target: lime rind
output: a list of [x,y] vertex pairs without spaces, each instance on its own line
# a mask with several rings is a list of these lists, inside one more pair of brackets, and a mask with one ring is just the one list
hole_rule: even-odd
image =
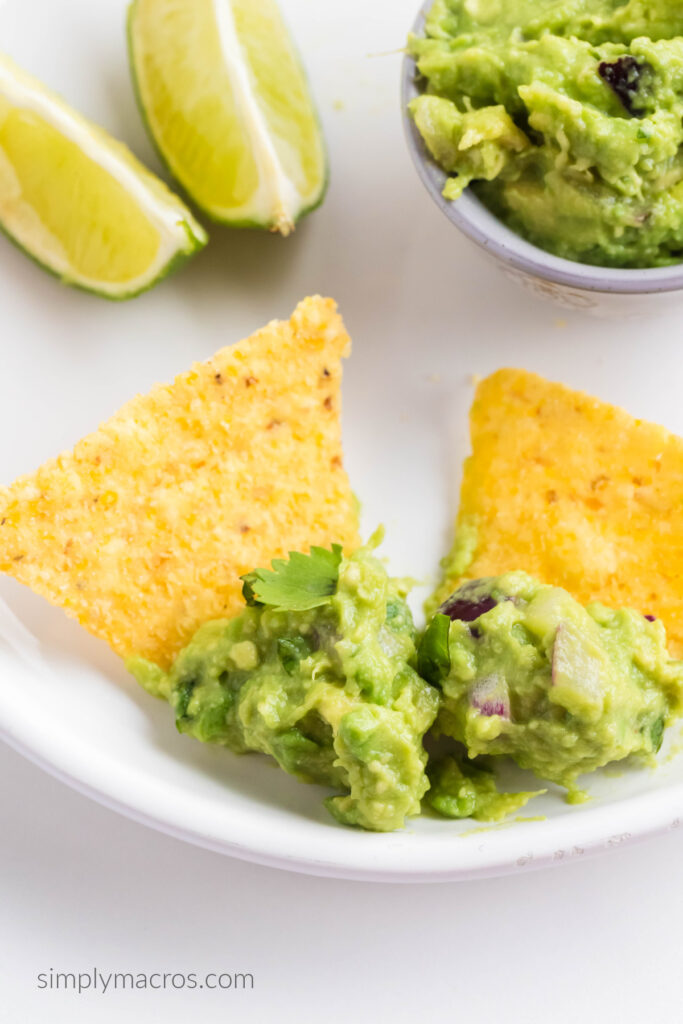
[[37,267],[65,285],[112,302],[122,302],[136,297],[150,290],[156,285],[186,264],[207,243],[193,240],[193,246],[184,250],[178,250],[164,266],[161,273],[147,280],[134,282],[130,290],[103,290],[94,283],[60,272],[25,246],[0,222],[0,234]]
[[[329,182],[329,158],[319,112],[313,99],[308,74],[293,37],[280,11],[278,11],[290,55],[295,64],[309,103],[309,116],[316,132],[316,142],[319,153],[320,165],[317,186],[309,198],[305,198],[298,192],[298,205],[296,211],[285,226],[285,231],[277,222],[277,216],[265,226],[272,230],[280,230],[284,234],[289,233],[300,219],[319,207],[325,198]],[[264,133],[268,135],[267,120],[265,114],[259,111]],[[216,2],[228,5],[229,0],[213,0]],[[255,0],[248,0],[250,5]]]
[[89,160],[116,181],[136,203],[141,214],[159,233],[159,246],[156,257],[145,272],[125,281],[106,281],[80,273],[64,259],[59,260],[40,247],[40,241],[26,233],[22,236],[12,229],[5,217],[0,216],[0,231],[36,264],[66,284],[108,299],[119,300],[131,298],[147,290],[180,266],[205,245],[208,239],[205,231],[186,206],[122,144],[72,109],[60,98],[4,55],[0,55],[0,98],[12,109],[29,111],[81,150],[85,162]]
[[[240,209],[219,207],[203,200],[197,189],[180,168],[174,155],[163,143],[155,127],[144,97],[136,43],[135,18],[144,0],[131,0],[127,15],[127,35],[129,59],[134,92],[143,123],[158,158],[184,194],[204,216],[216,223],[235,228],[267,229],[287,236],[298,221],[318,208],[324,200],[329,184],[329,159],[318,111],[311,98],[310,84],[303,64],[289,32],[288,43],[295,58],[311,104],[311,115],[317,134],[321,167],[319,184],[309,199],[303,199],[298,191],[290,209],[285,209],[283,204],[276,201],[267,212],[259,211],[244,214]],[[251,94],[252,88],[246,63],[236,31],[229,0],[210,0],[216,13],[224,50],[226,38],[232,40],[229,48],[232,59],[225,62],[231,75],[231,84],[235,86],[235,74],[239,77],[238,91],[249,103],[253,122],[258,125],[260,141],[266,140],[267,161],[276,169],[278,178],[284,176],[279,159],[271,142],[265,117]],[[295,191],[292,182],[287,183]]]
[[192,257],[206,246],[208,239],[206,234],[198,238],[186,223],[179,223],[179,227],[185,232],[187,240],[186,247],[177,251],[155,276],[133,282],[130,288],[104,289],[95,283],[59,271],[22,244],[0,221],[0,234],[37,267],[65,285],[112,302],[120,302],[137,297],[152,289],[159,283],[183,267]]

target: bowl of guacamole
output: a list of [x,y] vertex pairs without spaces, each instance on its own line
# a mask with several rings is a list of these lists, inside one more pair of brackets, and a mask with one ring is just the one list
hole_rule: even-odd
[[576,0],[432,0],[424,6],[409,38],[403,73],[403,105],[409,146],[422,180],[435,200],[458,227],[512,270],[585,296],[592,292],[653,293],[683,289],[683,9],[671,0],[657,0],[645,7],[636,0]]

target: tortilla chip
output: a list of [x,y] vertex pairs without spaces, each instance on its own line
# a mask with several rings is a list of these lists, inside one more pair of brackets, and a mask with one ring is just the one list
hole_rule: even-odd
[[523,569],[548,583],[564,587],[583,603],[598,600],[612,607],[627,606],[663,619],[674,655],[683,655],[683,440],[659,426],[635,419],[619,408],[521,370],[503,369],[479,384],[471,412],[472,454],[466,462],[453,552],[444,562],[445,578],[433,601],[438,605],[463,580]]
[[243,606],[240,575],[290,551],[339,542],[348,549],[357,546],[357,508],[342,462],[340,419],[341,362],[351,345],[333,301],[315,297],[302,301],[289,322],[274,322],[252,336],[143,396],[136,397],[75,448],[0,491],[0,568],[59,606],[124,657],[137,653],[166,667],[204,620],[237,614]]

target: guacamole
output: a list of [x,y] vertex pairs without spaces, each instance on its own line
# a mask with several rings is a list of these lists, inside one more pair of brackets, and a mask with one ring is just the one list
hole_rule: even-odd
[[527,792],[501,793],[498,788],[493,766],[486,758],[478,758],[476,763],[465,757],[451,754],[430,760],[428,767],[430,786],[424,801],[441,816],[453,818],[473,818],[480,821],[497,822],[523,807],[532,797],[544,794],[546,790]]
[[[493,770],[496,755],[507,755],[540,777],[565,786],[574,801],[583,797],[575,782],[580,775],[633,754],[649,763],[660,747],[665,728],[683,711],[683,663],[669,659],[662,622],[629,610],[614,611],[597,603],[584,607],[562,589],[542,584],[522,571],[462,584],[441,606],[419,641],[406,600],[407,583],[390,577],[372,551],[380,536],[345,558],[339,545],[273,561],[272,568],[243,575],[245,608],[237,617],[204,623],[167,671],[143,657],[129,659],[126,665],[145,689],[171,703],[178,731],[239,753],[255,751],[270,755],[288,774],[339,791],[324,802],[337,821],[375,831],[392,831],[420,812],[421,800],[443,817],[498,821],[544,791],[500,793]],[[429,756],[422,741],[429,731]]]
[[435,729],[463,744],[470,759],[483,755],[508,755],[538,776],[567,787],[571,799],[580,797],[575,781],[582,774],[632,755],[650,763],[661,744],[665,727],[683,710],[683,664],[668,657],[663,624],[630,609],[613,610],[596,603],[584,607],[562,589],[542,584],[521,571],[463,584],[441,607],[420,642],[419,663],[423,674],[443,689],[443,699]]
[[428,786],[422,737],[436,717],[439,695],[415,670],[416,636],[403,582],[390,578],[370,548],[361,548],[345,559],[336,545],[331,552],[313,547],[310,557],[299,553],[245,577],[245,596],[249,604],[236,619],[210,621],[201,627],[167,673],[148,660],[130,659],[127,667],[147,690],[170,701],[179,730],[200,740],[220,744],[236,752],[259,751],[272,756],[283,769],[301,779],[342,791],[325,802],[338,821],[382,832],[401,827],[405,817],[419,813],[421,799]]
[[468,184],[493,213],[530,241],[560,256],[586,263],[619,267],[663,266],[683,259],[683,5],[675,0],[460,0],[436,0],[426,20],[425,37],[409,40],[425,90],[409,107],[432,157],[451,175],[443,194],[456,200]]

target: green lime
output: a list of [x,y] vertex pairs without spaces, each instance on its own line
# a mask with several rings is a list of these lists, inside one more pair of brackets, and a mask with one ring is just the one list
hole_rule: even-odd
[[0,55],[0,228],[35,260],[64,281],[112,299],[124,299],[144,291],[206,243],[206,235],[185,205],[131,155],[130,151],[77,113],[6,57]]
[[289,234],[300,216],[318,206],[324,196],[327,180],[327,160],[320,126],[303,67],[274,0],[134,0],[129,9],[129,43],[131,63],[141,110],[153,140],[169,170],[199,207],[212,219],[235,226],[259,226]]

